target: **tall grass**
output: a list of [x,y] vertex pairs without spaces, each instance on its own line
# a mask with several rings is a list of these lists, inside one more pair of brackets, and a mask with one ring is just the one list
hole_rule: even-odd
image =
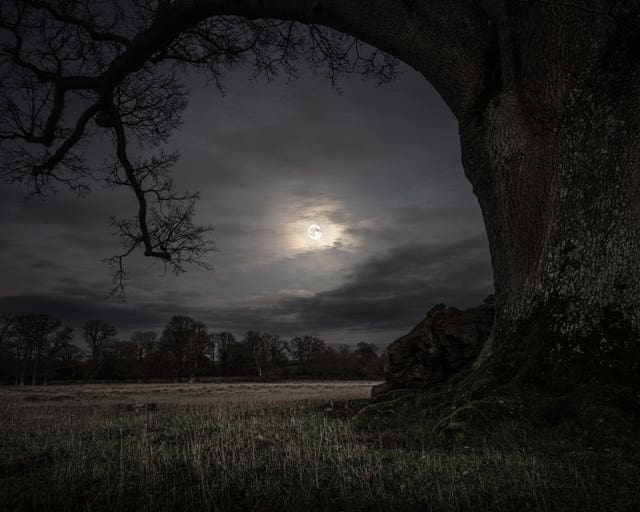
[[513,438],[505,433],[504,442],[490,446],[452,447],[381,442],[354,429],[348,409],[332,407],[329,386],[326,401],[279,403],[248,400],[208,404],[197,401],[166,401],[157,411],[138,413],[127,410],[124,404],[95,401],[7,401],[2,404],[0,424],[0,510],[174,511],[179,510],[253,511],[370,510],[640,510],[638,458],[625,454],[569,448],[560,453],[531,450],[508,441]]

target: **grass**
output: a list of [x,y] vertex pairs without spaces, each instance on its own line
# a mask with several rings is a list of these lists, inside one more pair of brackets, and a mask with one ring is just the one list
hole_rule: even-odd
[[[365,405],[371,382],[312,382],[306,383],[279,383],[95,385],[0,389],[0,510],[174,511],[178,510],[271,511],[468,510],[472,511],[553,510],[640,510],[640,455],[611,450],[596,451],[542,435],[521,425],[501,425],[489,442],[473,445],[442,446],[427,436],[417,439],[370,428],[355,428],[354,413]],[[158,404],[156,411],[128,410],[126,405],[153,402]]]

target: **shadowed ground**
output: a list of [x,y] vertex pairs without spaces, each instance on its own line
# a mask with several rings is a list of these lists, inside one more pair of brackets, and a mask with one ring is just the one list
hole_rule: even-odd
[[[383,420],[358,413],[365,404],[372,382],[292,382],[288,383],[216,383],[66,386],[0,389],[0,501],[2,510],[338,510],[634,510],[639,506],[640,458],[632,454],[579,446],[520,424],[503,424],[491,439],[477,444],[442,445],[428,436],[375,425]],[[126,407],[151,403],[157,404],[155,410]]]

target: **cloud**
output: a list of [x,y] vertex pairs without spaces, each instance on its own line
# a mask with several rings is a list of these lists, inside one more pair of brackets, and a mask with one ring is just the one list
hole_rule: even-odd
[[29,266],[35,269],[58,269],[62,268],[62,266],[55,262],[53,262],[48,260],[41,259],[31,262]]
[[310,295],[282,296],[269,301],[264,298],[250,300],[209,313],[209,320],[224,328],[233,329],[241,326],[272,330],[308,329],[316,332],[342,330],[376,331],[405,328],[417,323],[431,306],[439,302],[462,307],[478,304],[492,292],[492,273],[488,258],[486,238],[476,237],[441,246],[425,244],[408,245],[391,250],[383,256],[370,259],[357,266],[342,284],[332,289]]
[[99,283],[89,287],[69,280],[58,287],[55,295],[29,294],[0,298],[0,311],[9,314],[44,311],[78,327],[87,319],[98,318],[111,323],[125,331],[143,328],[161,329],[173,314],[186,314],[205,321],[211,329],[240,333],[251,328],[289,335],[311,332],[318,334],[343,330],[366,333],[407,329],[418,322],[432,305],[439,302],[462,307],[478,304],[492,291],[491,269],[488,263],[486,241],[482,236],[446,245],[416,244],[395,248],[382,256],[370,258],[357,266],[340,286],[318,293],[297,289],[251,298],[228,305],[208,308],[204,305],[191,306],[177,305],[176,298],[167,293],[149,301],[139,301],[132,305],[105,301]]
[[167,321],[164,317],[148,308],[132,307],[126,304],[122,304],[106,302],[103,297],[94,296],[89,298],[85,295],[39,294],[23,294],[21,295],[0,297],[0,313],[8,315],[16,315],[34,312],[49,314],[74,327],[80,327],[86,320],[99,319],[110,323],[121,329],[132,329],[143,328],[149,325],[162,325]]

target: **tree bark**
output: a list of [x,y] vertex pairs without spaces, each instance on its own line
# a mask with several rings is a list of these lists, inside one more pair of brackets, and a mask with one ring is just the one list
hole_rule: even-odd
[[540,387],[562,393],[584,384],[616,384],[638,389],[640,337],[640,188],[639,63],[631,52],[637,40],[627,28],[608,16],[557,7],[522,9],[500,25],[494,63],[494,74],[476,108],[459,121],[464,167],[482,209],[490,245],[494,275],[497,311],[493,347],[483,366],[495,372],[504,371],[526,388]]

